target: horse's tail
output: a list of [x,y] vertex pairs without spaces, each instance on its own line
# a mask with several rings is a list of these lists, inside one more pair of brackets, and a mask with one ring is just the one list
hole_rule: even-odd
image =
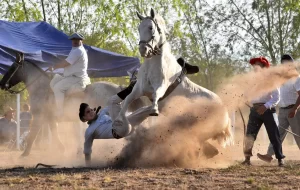
[[234,139],[233,135],[231,131],[231,120],[229,116],[228,117],[228,121],[226,126],[224,130],[213,139],[215,139],[219,142],[218,143],[224,147],[234,145]]

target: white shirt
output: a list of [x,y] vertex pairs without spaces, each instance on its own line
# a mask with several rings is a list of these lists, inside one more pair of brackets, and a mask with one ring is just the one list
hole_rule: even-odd
[[64,76],[66,77],[70,76],[74,76],[82,78],[87,78],[88,76],[87,72],[88,62],[88,57],[83,45],[82,45],[78,47],[73,47],[71,51],[66,59],[67,62],[71,64],[70,65],[64,68]]
[[275,88],[277,89],[257,99],[252,100],[251,102],[252,104],[259,103],[264,103],[264,106],[268,109],[275,107],[278,103],[280,99],[280,92],[278,88]]
[[94,138],[95,139],[114,139],[113,135],[112,134],[112,122],[111,118],[108,114],[108,107],[105,108],[99,112],[98,117],[98,118],[89,125],[85,132],[85,136],[84,149],[83,153],[86,154],[91,154],[92,152],[92,147]]
[[296,103],[298,97],[298,93],[296,92],[300,91],[300,78],[299,76],[296,80],[294,79],[290,80],[284,84],[280,87],[280,98],[279,107],[286,107],[290,105],[292,105]]

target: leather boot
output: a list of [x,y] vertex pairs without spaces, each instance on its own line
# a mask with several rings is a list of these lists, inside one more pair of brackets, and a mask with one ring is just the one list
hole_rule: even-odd
[[278,159],[278,165],[279,167],[283,167],[284,165],[284,160],[282,159]]
[[185,62],[185,60],[181,57],[177,59],[177,61],[180,66],[185,68],[186,70],[186,74],[194,74],[199,72],[199,67],[197,66],[190,65],[189,63]]
[[250,158],[250,156],[245,156],[245,160],[240,164],[244,165],[251,165]]
[[128,87],[127,87],[123,90],[116,94],[123,100],[132,92],[133,88],[136,83],[136,81],[131,81],[131,82]]
[[258,158],[264,161],[269,163],[273,160],[272,156],[271,156],[267,154],[263,155],[259,153],[257,153]]

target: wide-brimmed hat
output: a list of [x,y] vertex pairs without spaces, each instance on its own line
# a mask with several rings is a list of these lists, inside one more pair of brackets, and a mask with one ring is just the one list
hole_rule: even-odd
[[84,40],[84,36],[82,34],[78,33],[76,33],[72,34],[70,37],[69,35],[69,40],[77,39],[82,40]]
[[9,113],[17,111],[13,109],[14,108],[8,107],[5,109],[4,116],[8,114]]
[[254,58],[250,59],[249,63],[252,65],[256,63],[256,62],[260,62],[261,63],[266,67],[268,68],[270,65],[269,61],[265,58],[263,57],[256,57],[258,58]]

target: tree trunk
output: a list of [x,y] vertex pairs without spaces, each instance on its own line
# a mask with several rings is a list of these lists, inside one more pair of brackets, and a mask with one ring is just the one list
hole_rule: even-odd
[[267,1],[266,0],[264,1],[265,5],[265,10],[267,18],[267,33],[268,45],[268,49],[271,59],[271,60],[273,64],[276,64],[276,58],[274,53],[272,41],[273,41],[271,28],[272,28],[271,24],[271,20],[269,12],[269,6]]
[[61,30],[61,13],[60,0],[57,0],[58,12],[58,19],[57,17],[58,21],[58,29]]
[[28,23],[29,20],[26,7],[25,2],[26,1],[22,0],[23,7],[26,20]]
[[283,50],[284,48],[283,45],[284,47],[283,42],[282,28],[283,30],[282,26],[281,13],[281,0],[278,0],[279,4],[278,5],[278,14],[279,24],[278,28],[279,32],[279,42],[280,48],[279,46],[280,50],[280,56],[284,55],[283,54]]
[[46,23],[46,17],[44,4],[44,0],[41,0],[42,7],[43,13],[43,19]]

